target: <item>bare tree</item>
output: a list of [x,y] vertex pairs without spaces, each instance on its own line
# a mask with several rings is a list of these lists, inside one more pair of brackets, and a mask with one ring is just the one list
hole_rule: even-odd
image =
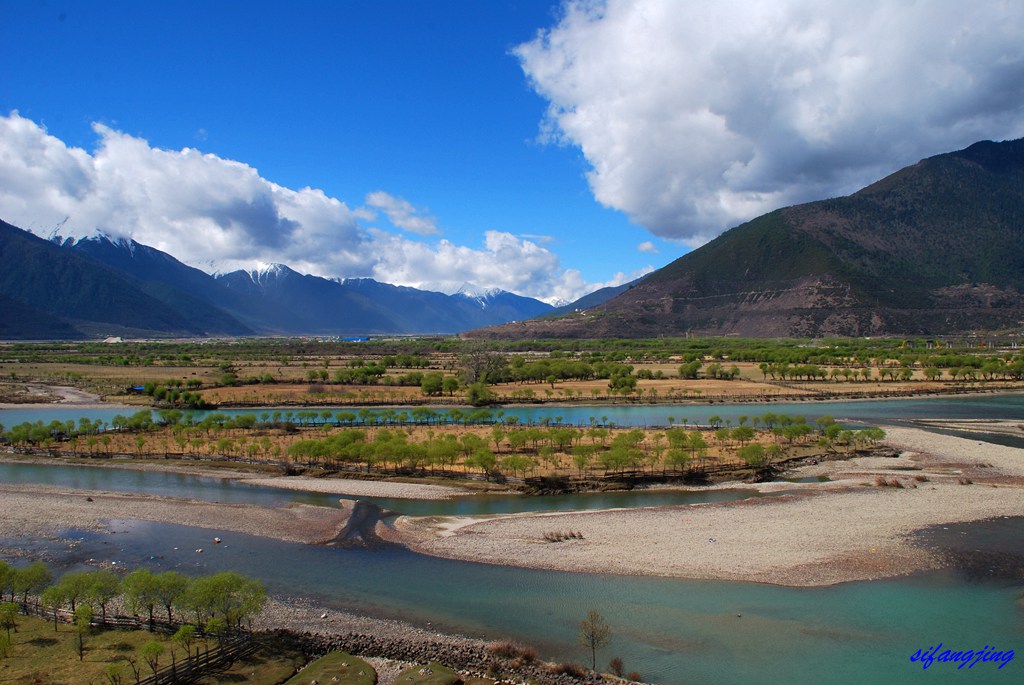
[[505,356],[496,351],[479,347],[468,349],[461,357],[459,361],[461,378],[464,383],[469,384],[480,382],[487,383],[492,383],[498,380],[505,374],[508,362]]
[[592,670],[596,672],[596,651],[603,648],[610,642],[611,630],[607,623],[597,611],[592,609],[588,613],[587,617],[579,623],[579,642],[591,651],[592,661]]

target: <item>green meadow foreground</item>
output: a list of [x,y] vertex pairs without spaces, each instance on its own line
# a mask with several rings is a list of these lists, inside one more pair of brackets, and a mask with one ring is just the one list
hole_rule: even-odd
[[[180,666],[185,660],[185,645],[171,636],[156,632],[93,627],[84,632],[63,622],[58,625],[38,617],[19,615],[14,618],[11,635],[0,646],[0,681],[15,683],[44,683],[48,685],[78,685],[83,684],[128,685],[162,672],[172,682],[166,672],[173,662]],[[276,633],[255,634],[253,648],[227,664],[205,670],[206,675],[190,681],[200,685],[228,685],[232,683],[247,683],[251,685],[308,685],[314,682],[347,685],[374,685],[397,682],[406,685],[494,685],[495,680],[481,677],[464,676],[440,663],[418,664],[376,657],[360,658],[341,651],[332,651],[319,658],[308,654]],[[201,653],[217,643],[217,639],[197,637],[190,648]]]

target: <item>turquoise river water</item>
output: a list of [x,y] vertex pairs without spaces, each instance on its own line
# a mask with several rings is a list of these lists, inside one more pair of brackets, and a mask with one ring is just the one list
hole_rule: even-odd
[[[53,541],[2,541],[72,566],[91,559],[193,572],[233,569],[261,578],[273,593],[309,596],[324,604],[487,638],[512,637],[536,645],[548,658],[586,660],[576,641],[577,623],[592,607],[603,613],[614,631],[612,644],[601,656],[603,663],[616,654],[649,681],[682,685],[864,683],[1019,683],[1024,681],[1024,606],[1024,514],[1020,517],[936,529],[921,535],[923,543],[949,552],[955,564],[946,571],[905,578],[852,583],[822,588],[789,588],[751,583],[718,582],[537,571],[429,558],[399,548],[373,551],[304,546],[221,531],[133,521],[116,521],[113,536],[73,533],[74,545]],[[692,406],[559,407],[555,410],[515,409],[524,421],[561,416],[564,423],[585,423],[597,412],[597,421],[629,425],[661,425],[671,416],[701,423],[714,413],[725,418],[771,411],[881,424],[916,418],[1023,418],[1024,396],[996,396],[905,401]],[[49,482],[73,487],[135,490],[224,501],[247,501],[270,506],[296,500],[331,504],[336,498],[185,476],[106,469],[2,465],[0,478],[6,482]],[[391,499],[380,504],[411,513],[476,513],[524,510],[695,503],[711,493],[670,495],[671,501],[648,499],[650,492],[551,499],[494,497],[466,505]],[[1021,654],[1000,670],[997,663],[979,663],[969,669],[938,662],[925,669],[909,657],[939,643],[956,650],[1013,649]],[[23,415],[0,411],[0,423],[10,426],[22,420],[100,418],[95,412],[38,410]],[[733,498],[746,495],[728,492],[714,497]],[[209,544],[215,535],[225,540],[221,545]]]

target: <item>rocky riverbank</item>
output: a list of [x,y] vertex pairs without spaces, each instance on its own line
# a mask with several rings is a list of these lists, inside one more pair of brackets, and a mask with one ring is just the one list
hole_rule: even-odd
[[870,457],[813,465],[795,475],[827,478],[830,482],[770,485],[799,491],[779,497],[680,507],[540,514],[456,520],[400,518],[396,526],[417,552],[461,560],[564,571],[748,581],[797,586],[809,586],[900,575],[942,565],[942,561],[908,540],[914,531],[933,525],[1024,514],[1024,450],[905,429],[892,429],[888,443],[904,451],[896,458]]

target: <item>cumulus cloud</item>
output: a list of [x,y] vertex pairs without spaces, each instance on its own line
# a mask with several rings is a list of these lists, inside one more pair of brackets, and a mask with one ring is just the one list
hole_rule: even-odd
[[533,86],[550,104],[541,132],[549,140],[578,146],[592,166],[587,178],[596,199],[661,237],[699,244],[741,221],[784,205],[848,193],[922,157],[966,146],[981,139],[1006,139],[1024,136],[1024,101],[1019,96],[1024,77],[1024,4],[1011,0],[966,3],[956,0],[922,2],[783,0],[755,3],[733,0],[710,3],[675,0],[567,0],[558,24],[513,50]]
[[647,241],[640,243],[637,247],[637,251],[642,253],[657,254],[660,252],[651,241]]
[[486,287],[494,287],[520,294],[527,294],[549,302],[573,300],[603,284],[588,284],[577,269],[562,269],[555,254],[531,241],[506,232],[485,231],[483,249],[475,249],[442,240],[435,246],[413,243],[398,236],[376,233],[377,244],[389,254],[389,258],[375,266],[374,277],[378,280],[452,293],[465,284]]
[[[459,246],[442,239],[434,246],[361,224],[374,218],[366,208],[351,209],[344,202],[315,188],[289,189],[265,179],[251,166],[189,148],[173,151],[154,148],[145,140],[94,124],[99,143],[93,152],[68,146],[35,123],[14,113],[0,119],[0,218],[45,237],[57,230],[65,237],[83,237],[99,231],[155,247],[206,271],[256,268],[269,263],[283,263],[300,272],[327,277],[372,277],[385,282],[415,287],[428,282],[471,282],[486,288],[496,287],[549,301],[576,298],[601,284],[588,284],[576,270],[562,268],[556,255],[533,242],[507,233],[487,232],[482,248]],[[382,191],[370,194],[365,203],[384,212],[395,227],[423,234],[437,231],[433,220],[403,200]]]
[[392,225],[405,231],[421,235],[434,235],[439,234],[435,219],[419,210],[405,199],[393,196],[383,191],[376,191],[368,194],[364,203],[369,207],[381,210]]

